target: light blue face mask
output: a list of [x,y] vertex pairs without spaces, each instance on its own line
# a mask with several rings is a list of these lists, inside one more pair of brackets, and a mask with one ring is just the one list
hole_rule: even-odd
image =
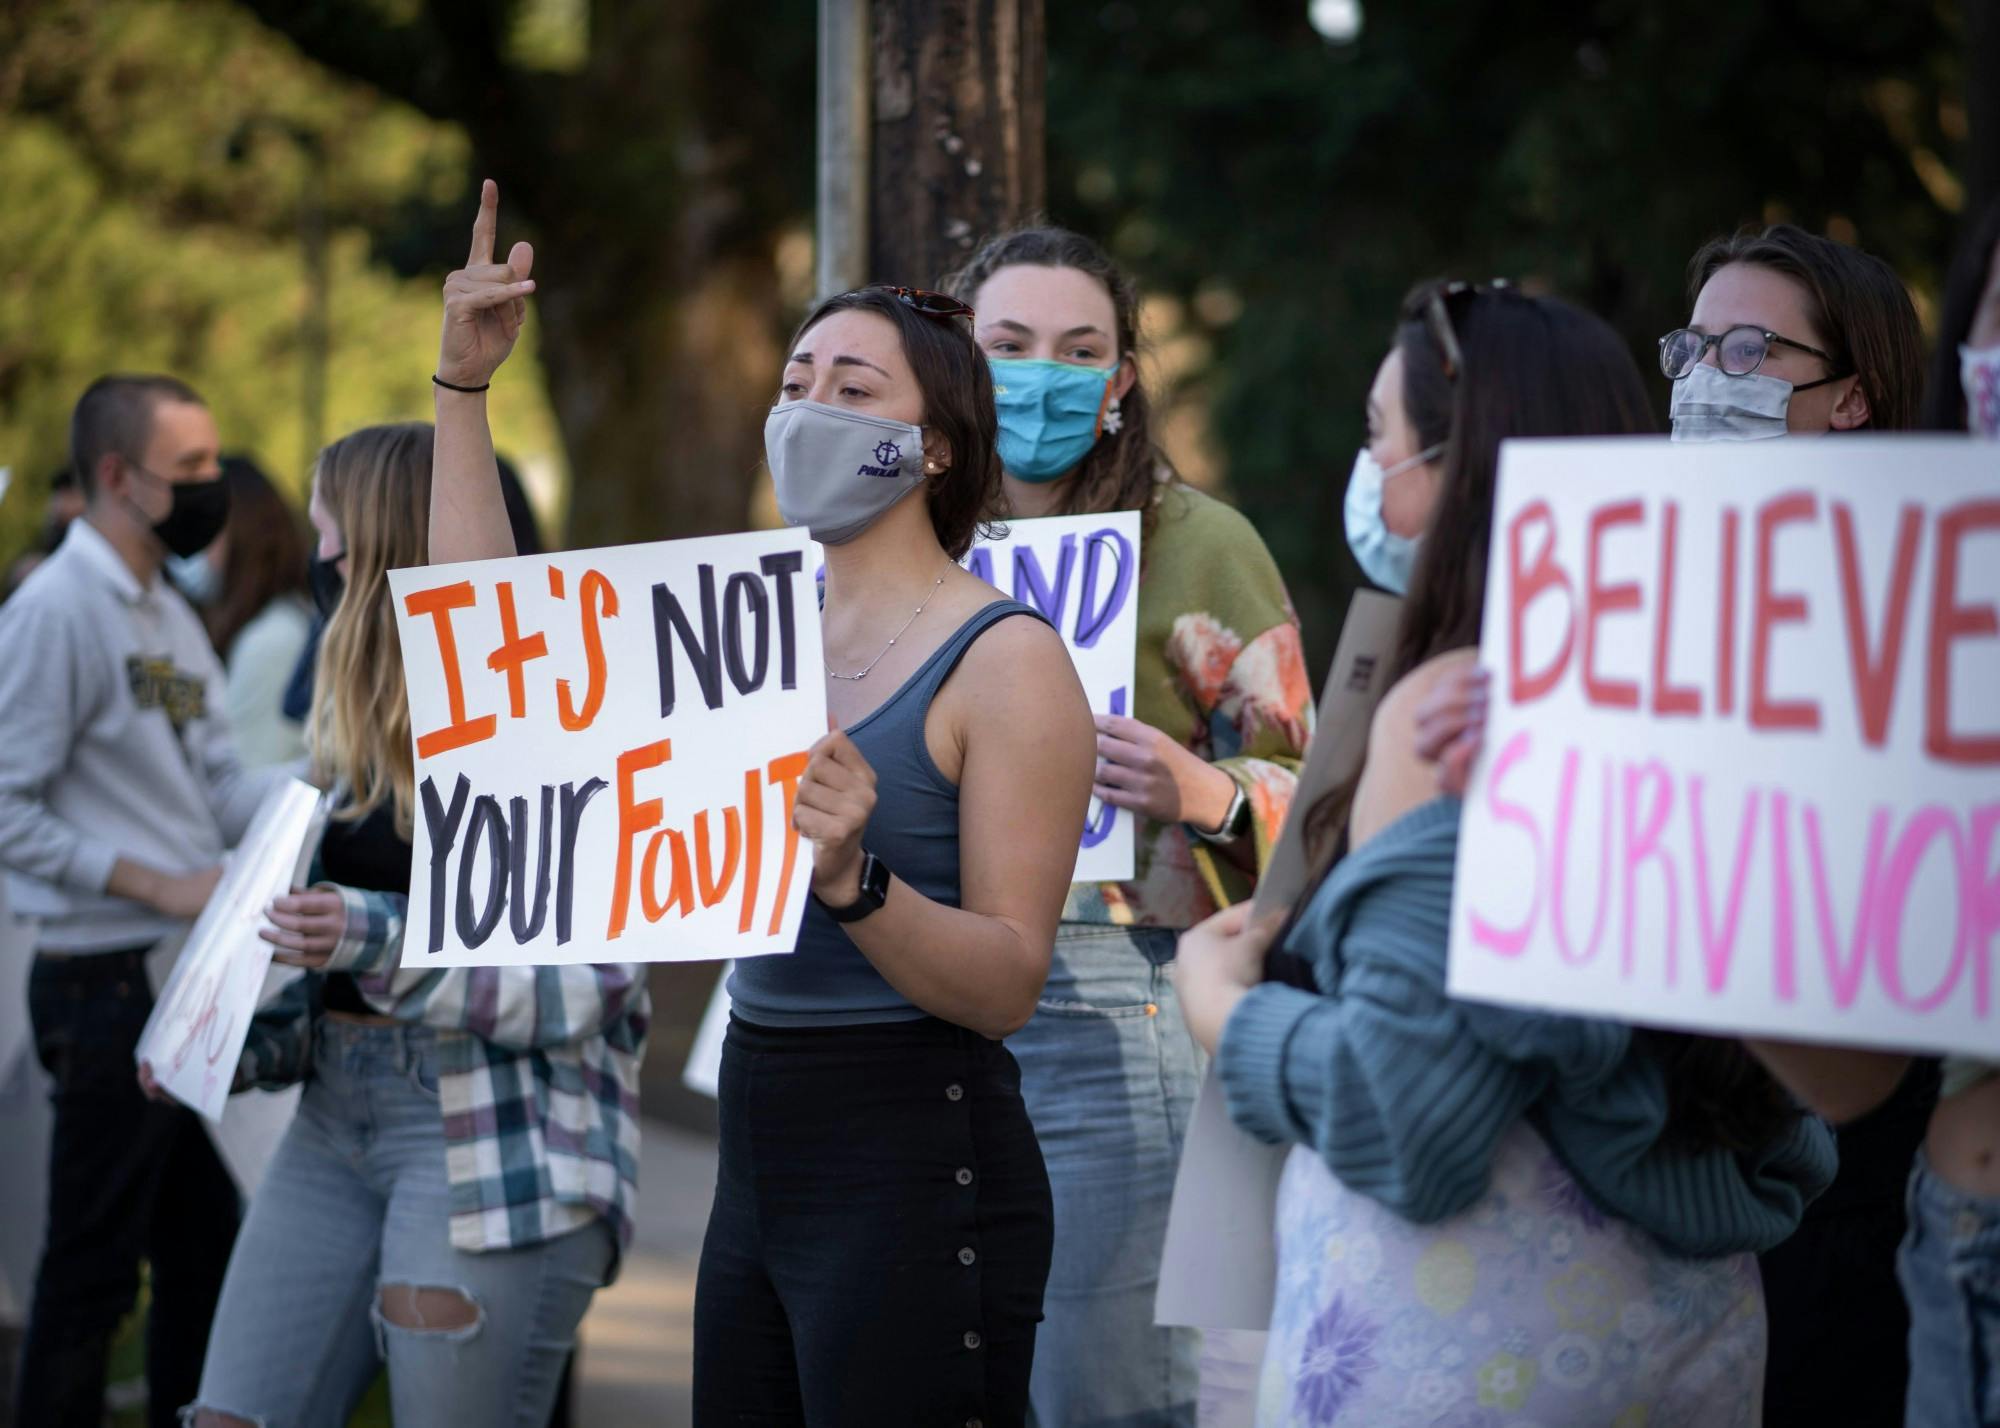
[[166,573],[172,582],[191,603],[200,606],[207,606],[218,600],[222,592],[222,575],[203,549],[190,556],[169,555],[166,562]]
[[1056,480],[1076,468],[1106,429],[1116,430],[1115,424],[1107,426],[1106,417],[1112,406],[1110,384],[1120,367],[1096,368],[1046,360],[990,359],[999,429],[998,449],[1005,472],[1021,480],[1037,484]]
[[1346,493],[1344,510],[1346,534],[1357,562],[1371,582],[1398,595],[1406,594],[1419,539],[1389,531],[1382,516],[1383,486],[1388,479],[1436,457],[1446,448],[1442,443],[1418,453],[1384,471],[1366,445],[1359,450]]

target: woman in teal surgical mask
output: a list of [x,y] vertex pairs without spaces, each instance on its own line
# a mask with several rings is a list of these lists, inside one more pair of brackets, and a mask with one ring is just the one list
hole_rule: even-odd
[[1138,817],[1134,879],[1071,887],[1048,982],[1033,1021],[1009,1039],[1048,1164],[1055,1200],[1056,1247],[1031,1386],[1037,1423],[1193,1425],[1198,1336],[1153,1324],[1155,1284],[1174,1174],[1201,1067],[1168,976],[1178,932],[1249,893],[1290,800],[1313,709],[1295,618],[1280,575],[1256,530],[1236,511],[1179,480],[1154,445],[1137,352],[1138,301],[1130,283],[1095,242],[1053,226],[993,237],[947,285],[977,311],[973,335],[992,364],[1006,517],[1135,510],[1143,513],[1137,675],[1129,707],[1098,709],[1097,800]]

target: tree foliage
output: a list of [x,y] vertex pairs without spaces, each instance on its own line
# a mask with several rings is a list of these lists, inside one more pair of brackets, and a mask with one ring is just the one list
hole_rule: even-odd
[[[18,480],[0,508],[0,555],[10,554],[36,531],[46,477],[65,460],[68,409],[89,379],[107,370],[169,370],[191,381],[214,406],[226,447],[251,452],[296,494],[303,495],[306,454],[302,336],[307,294],[299,224],[308,185],[316,185],[327,225],[331,323],[325,437],[372,422],[429,416],[426,363],[437,339],[437,285],[384,261],[384,240],[463,191],[467,149],[461,134],[308,62],[234,5],[153,0],[73,0],[28,9],[0,22],[0,466],[13,465]],[[499,441],[532,471],[553,478],[560,452],[548,407],[532,374],[500,415]],[[315,165],[295,135],[315,136],[325,164]]]
[[1426,0],[1367,3],[1357,42],[1331,46],[1312,31],[1299,0],[1143,5],[1113,2],[1050,7],[1051,205],[1058,219],[1103,235],[1154,291],[1180,295],[1214,355],[1200,382],[1229,485],[1269,540],[1294,590],[1317,662],[1329,655],[1353,572],[1342,532],[1340,498],[1363,428],[1361,406],[1404,290],[1424,277],[1509,278],[1569,297],[1606,317],[1628,338],[1644,372],[1655,373],[1654,338],[1686,318],[1685,264],[1702,240],[1740,225],[1786,218],[1861,244],[1892,262],[1923,298],[1949,259],[1966,133],[1960,7],[1935,0],[1895,6],[1840,0],[1728,6],[1664,6],[1633,0],[1554,6]]

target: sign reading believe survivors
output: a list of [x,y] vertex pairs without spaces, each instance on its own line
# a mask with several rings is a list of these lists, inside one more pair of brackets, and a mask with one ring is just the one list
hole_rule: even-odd
[[811,854],[791,826],[792,805],[811,745],[828,730],[819,619],[806,533],[783,530],[391,571],[415,742],[418,809],[405,964],[459,965],[698,960],[792,951],[810,879]]
[[2000,1056],[1993,1004],[1993,938],[2000,929],[2000,459],[1991,445],[1958,439],[1844,438],[1693,447],[1652,441],[1508,442],[1501,456],[1481,648],[1493,682],[1485,751],[1466,799],[1457,870],[1449,989],[1456,995],[1706,1030]]

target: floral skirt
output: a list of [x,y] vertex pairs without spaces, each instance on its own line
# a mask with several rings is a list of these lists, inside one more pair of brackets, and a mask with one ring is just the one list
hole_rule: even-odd
[[1752,1428],[1760,1422],[1767,1321],[1753,1255],[1693,1261],[1668,1256],[1644,1233],[1597,1210],[1531,1127],[1521,1122],[1502,1140],[1488,1193],[1468,1211],[1434,1225],[1417,1225],[1339,1183],[1311,1147],[1294,1148],[1282,1177],[1277,1206],[1278,1281],[1258,1400],[1258,1428],[1402,1428],[1582,1428]]

